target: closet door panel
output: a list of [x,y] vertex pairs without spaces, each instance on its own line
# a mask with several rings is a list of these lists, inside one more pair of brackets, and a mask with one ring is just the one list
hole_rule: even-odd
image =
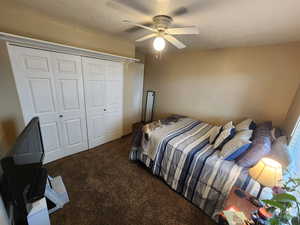
[[105,133],[106,129],[105,124],[106,102],[106,83],[105,78],[107,67],[106,61],[97,59],[87,58],[82,58],[84,75],[85,92],[86,102],[86,110],[87,116],[88,132],[89,144],[90,148],[95,147],[106,142],[105,138]]
[[65,112],[80,111],[82,106],[81,106],[80,102],[81,100],[79,96],[79,87],[78,80],[74,79],[61,79],[60,78],[58,86],[59,84],[61,103],[61,108],[62,112]]
[[118,138],[122,136],[123,116],[122,118],[123,110],[123,64],[116,62],[108,62],[108,65],[106,77],[106,105],[107,109],[106,116],[106,130],[108,139],[113,139]]
[[81,118],[76,117],[72,118],[64,119],[62,120],[63,124],[63,129],[64,133],[66,142],[68,147],[71,148],[80,148],[82,144],[83,141],[84,143],[84,138],[85,134],[83,132],[85,124],[82,123],[83,119]]
[[121,137],[122,135],[122,117],[119,112],[110,112],[112,113],[107,113],[105,117],[105,125],[106,131],[105,129],[106,140],[107,142]]
[[87,91],[86,89],[87,95],[87,103],[88,113],[91,114],[101,112],[103,112],[105,108],[105,81],[100,78],[98,79],[100,80],[94,80],[98,78],[93,78],[95,79],[88,80],[86,83]]
[[105,137],[106,128],[105,125],[105,119],[104,114],[100,114],[98,115],[94,115],[90,117],[89,122],[89,130],[91,137],[91,147],[95,147],[102,144],[106,142]]
[[55,102],[53,92],[53,88],[51,80],[51,78],[45,78],[30,76],[32,77],[28,77],[28,85],[29,87],[31,100],[33,104],[33,109],[34,113],[41,115],[41,114],[52,113],[56,111]]
[[116,105],[118,106],[122,105],[122,93],[123,87],[121,81],[107,80],[106,85],[107,86],[106,93],[107,98],[106,99],[106,105],[109,106],[107,107]]
[[56,53],[52,53],[54,75],[56,84],[57,96],[60,112],[59,116],[62,124],[62,132],[64,148],[68,154],[76,153],[88,149],[87,135],[86,120],[85,108],[81,62],[81,56],[76,56]]
[[65,156],[62,138],[62,127],[59,118],[59,106],[57,102],[55,86],[55,82],[51,65],[52,64],[51,53],[46,51],[14,46],[9,46],[9,52],[11,59],[15,80],[25,123],[26,125],[33,117],[38,116],[40,119],[41,131],[44,145],[45,155],[44,162],[52,161]]
[[60,147],[61,145],[59,124],[56,122],[53,122],[49,123],[45,123],[41,124],[41,130],[42,136],[44,141],[43,142],[44,148],[48,150],[47,151],[48,153],[57,151]]

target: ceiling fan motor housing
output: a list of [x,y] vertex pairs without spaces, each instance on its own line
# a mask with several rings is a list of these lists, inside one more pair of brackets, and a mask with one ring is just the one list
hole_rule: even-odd
[[153,16],[153,20],[155,28],[159,30],[157,31],[165,31],[171,24],[173,20],[170,16],[164,15],[158,15],[154,17]]

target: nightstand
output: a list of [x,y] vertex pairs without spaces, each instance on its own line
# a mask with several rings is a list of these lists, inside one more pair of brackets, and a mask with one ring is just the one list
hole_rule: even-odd
[[[225,202],[224,206],[224,210],[228,209],[231,207],[233,207],[238,210],[244,213],[247,218],[250,219],[251,219],[251,213],[256,210],[259,208],[257,207],[250,202],[249,199],[252,196],[244,191],[245,196],[241,198],[235,192],[236,190],[240,190],[239,188],[235,187],[233,187],[228,196],[228,197]],[[224,217],[220,216],[219,219],[219,224],[226,224]]]

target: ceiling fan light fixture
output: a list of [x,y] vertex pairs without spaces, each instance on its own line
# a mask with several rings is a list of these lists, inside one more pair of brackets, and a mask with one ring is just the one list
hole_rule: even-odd
[[156,51],[162,51],[165,47],[166,43],[163,37],[159,36],[155,38],[153,42],[153,46]]

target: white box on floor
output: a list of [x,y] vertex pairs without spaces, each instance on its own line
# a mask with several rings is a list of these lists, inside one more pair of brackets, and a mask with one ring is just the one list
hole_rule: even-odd
[[[64,184],[62,180],[61,176],[60,176],[53,178],[49,176],[48,175],[48,180],[46,185],[45,196],[44,194],[45,197],[39,200],[32,203],[26,205],[28,214],[27,216],[27,220],[29,225],[50,225],[50,223],[49,214],[61,208],[68,202],[69,202],[69,198]],[[55,206],[49,209],[48,208],[47,201],[52,203],[53,204],[50,204]]]
[[43,198],[39,200],[29,204],[27,204],[27,212],[28,212],[27,216],[27,220],[29,225],[50,225],[50,222],[48,210],[46,200],[46,198]]
[[58,177],[53,178],[49,176],[48,179],[47,185],[46,186],[45,197],[49,199],[51,202],[55,204],[55,207],[48,209],[49,213],[50,214],[61,208],[67,203],[69,202],[69,198],[64,184],[62,180],[61,176],[56,176]]

